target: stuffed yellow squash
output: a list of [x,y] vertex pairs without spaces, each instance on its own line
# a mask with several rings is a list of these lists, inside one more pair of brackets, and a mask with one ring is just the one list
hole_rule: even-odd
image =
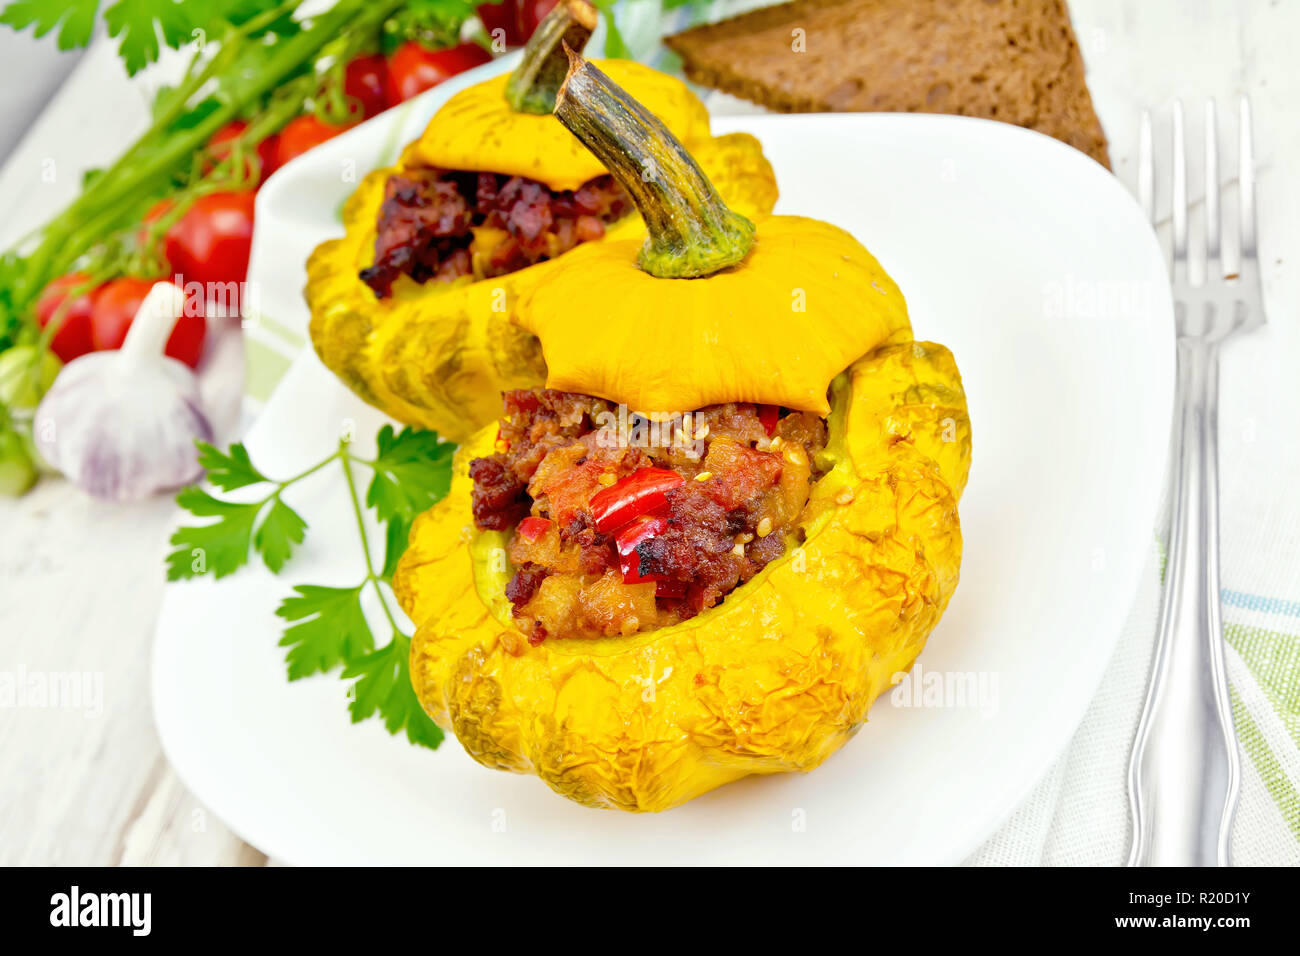
[[409,665],[415,692],[430,715],[487,767],[536,774],[554,790],[587,806],[662,811],[745,775],[813,770],[859,729],[873,700],[911,666],[956,588],[962,551],[957,505],[969,468],[970,430],[960,377],[948,349],[913,340],[902,295],[874,258],[848,234],[825,223],[793,217],[743,218],[727,206],[678,141],[601,71],[575,57],[555,113],[610,169],[641,209],[650,237],[588,245],[565,256],[521,302],[516,318],[539,337],[548,368],[547,386],[509,391],[501,424],[484,428],[459,450],[449,496],[417,521],[393,584],[416,628]]
[[[567,66],[563,46],[580,48],[595,26],[595,11],[583,0],[567,0],[552,11],[531,39],[518,70],[473,86],[452,97],[433,118],[422,137],[406,148],[397,166],[375,171],[365,178],[344,208],[345,237],[322,244],[309,259],[306,296],[311,313],[311,338],[323,362],[364,399],[402,421],[434,429],[458,442],[502,413],[501,392],[543,383],[546,372],[535,337],[510,320],[520,298],[564,254],[585,243],[645,233],[632,201],[596,158],[549,113]],[[753,216],[771,211],[778,191],[758,141],[744,133],[712,138],[706,108],[682,82],[634,62],[610,60],[603,68],[665,121],[674,134],[694,150],[729,202]]]

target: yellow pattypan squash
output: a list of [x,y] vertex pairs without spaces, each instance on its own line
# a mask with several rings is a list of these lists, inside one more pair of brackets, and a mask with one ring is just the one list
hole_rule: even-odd
[[468,463],[493,451],[495,427],[490,425],[458,452],[450,494],[416,522],[393,584],[398,598],[418,628],[411,647],[410,678],[426,711],[478,761],[491,768],[536,774],[558,793],[589,806],[638,811],[664,810],[745,775],[812,770],[860,729],[871,702],[909,669],[957,585],[962,545],[957,505],[969,459],[970,433],[960,379],[950,353],[940,345],[908,342],[881,347],[836,379],[827,458],[833,469],[815,485],[801,525],[803,540],[714,608],[673,627],[626,637],[554,640],[531,646],[515,626],[504,594],[506,534],[473,530]]
[[[827,413],[828,442],[818,458],[820,475],[781,555],[711,609],[671,627],[624,636],[588,639],[549,637],[534,646],[517,627],[506,595],[508,532],[475,530],[468,464],[494,451],[495,427],[484,428],[459,450],[449,495],[416,522],[394,579],[395,593],[417,627],[409,659],[413,687],[428,713],[487,767],[537,775],[556,792],[588,806],[638,811],[664,810],[742,776],[813,770],[862,726],[871,703],[911,666],[957,586],[962,546],[957,506],[970,467],[970,427],[959,373],[947,348],[913,340],[902,297],[869,254],[842,232],[808,220],[759,220],[757,227],[725,206],[685,150],[603,75],[577,59],[555,111],[602,158],[638,202],[651,232],[639,256],[635,245],[610,243],[571,254],[520,305],[520,320],[537,333],[548,360],[551,384],[660,410],[689,411],[696,403],[746,400],[780,403]],[[663,176],[642,188],[630,181],[651,155],[662,162]],[[807,312],[791,315],[789,286],[808,290]],[[585,329],[590,356],[576,347],[578,325]]]
[[[691,281],[667,281],[646,273],[637,265],[638,240],[612,241],[578,248],[557,262],[547,282],[532,286],[521,306],[519,322],[543,342],[548,387],[609,397],[643,413],[688,410],[726,401],[760,402],[827,414],[826,383],[863,353],[883,342],[910,335],[903,296],[877,261],[850,234],[825,222],[791,215],[758,220],[754,245],[742,267]],[[593,348],[590,316],[607,316],[617,309],[618,321],[600,324],[599,348]],[[618,289],[616,301],[610,301],[609,289]]]
[[[427,167],[488,172],[533,178],[556,190],[573,189],[608,171],[553,115],[519,111],[506,100],[507,85],[530,65],[557,53],[545,44],[563,39],[574,47],[573,30],[590,26],[579,22],[584,4],[572,0],[557,6],[537,32],[516,75],[488,80],[456,95],[439,110],[420,139],[406,148],[397,167],[377,170],[365,177],[344,208],[345,237],[320,244],[308,261],[305,295],[311,313],[310,336],[322,361],[362,398],[403,422],[433,429],[459,442],[502,413],[501,391],[540,384],[546,373],[536,338],[512,321],[523,292],[543,281],[551,268],[571,253],[492,279],[417,283],[401,278],[391,298],[380,299],[357,275],[372,263],[377,221],[387,179],[396,174]],[[769,212],[778,198],[775,178],[757,140],[745,133],[711,137],[705,107],[683,82],[636,63],[604,60],[605,68],[663,114],[669,127],[691,147],[725,198],[741,211],[756,216]],[[607,227],[605,238],[589,245],[645,235],[640,217],[634,213]]]
[[[408,161],[431,167],[493,172],[536,179],[554,190],[574,190],[589,180],[606,174],[605,166],[553,116],[511,112],[506,105],[505,90],[509,77],[502,75],[457,93],[437,112],[425,133],[408,154]],[[616,81],[629,89],[685,143],[696,144],[709,137],[709,117],[703,104],[681,81],[632,60],[595,61]]]

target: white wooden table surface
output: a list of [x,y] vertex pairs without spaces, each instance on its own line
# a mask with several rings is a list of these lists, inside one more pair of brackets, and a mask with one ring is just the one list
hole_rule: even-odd
[[[163,498],[127,507],[98,504],[59,480],[47,480],[19,501],[0,498],[0,675],[88,675],[89,706],[59,709],[28,704],[0,709],[0,864],[266,864],[266,857],[231,833],[180,785],[160,750],[151,715],[149,681],[151,643],[163,582],[162,560],[174,519],[172,502]],[[1218,96],[1222,115],[1233,115],[1231,96],[1250,93],[1256,112],[1264,248],[1289,264],[1300,254],[1299,193],[1287,168],[1300,139],[1293,117],[1300,91],[1292,44],[1300,32],[1300,3],[1257,0],[1078,0],[1070,4],[1098,110],[1111,138],[1115,172],[1131,185],[1137,111],[1144,105],[1164,107],[1178,94],[1197,106],[1203,96]],[[0,172],[0,249],[58,210],[75,193],[82,168],[104,164],[145,124],[148,80],[128,84],[107,46],[93,47]],[[1281,263],[1274,297],[1286,300],[1273,321],[1296,322],[1294,268]],[[1224,387],[1244,371],[1225,358]],[[1224,487],[1234,486],[1233,462],[1224,462]]]

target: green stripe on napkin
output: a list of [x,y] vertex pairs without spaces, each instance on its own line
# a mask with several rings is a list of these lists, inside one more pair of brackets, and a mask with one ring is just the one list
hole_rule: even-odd
[[1293,835],[1300,841],[1300,794],[1291,783],[1234,689],[1230,687],[1229,693],[1233,708],[1236,733],[1244,749],[1258,770],[1267,790],[1273,798]]
[[1300,748],[1300,678],[1300,636],[1232,623],[1224,623],[1225,640],[1236,650],[1255,676],[1292,740]]

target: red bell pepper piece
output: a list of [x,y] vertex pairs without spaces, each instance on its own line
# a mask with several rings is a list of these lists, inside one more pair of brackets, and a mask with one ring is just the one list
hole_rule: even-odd
[[772,436],[775,432],[780,418],[780,410],[779,406],[770,404],[758,404],[757,409],[758,417],[768,436]]
[[517,532],[521,538],[531,543],[536,542],[546,534],[552,524],[549,520],[533,516],[529,516],[521,520],[517,528]]
[[592,496],[590,503],[597,530],[601,532],[615,531],[639,516],[657,511],[665,506],[667,491],[684,483],[684,478],[676,472],[663,468],[646,467],[641,468]]
[[647,581],[663,581],[663,576],[656,574],[641,575],[639,571],[640,559],[636,549],[639,544],[665,531],[667,527],[667,518],[656,515],[643,515],[636,518],[616,534],[615,540],[624,582],[631,584],[641,583]]
[[656,598],[683,598],[687,590],[686,583],[655,573],[640,575],[640,557],[635,549],[639,544],[661,533],[667,528],[667,518],[661,515],[644,515],[635,519],[623,528],[615,537],[624,582],[631,584],[656,581]]

